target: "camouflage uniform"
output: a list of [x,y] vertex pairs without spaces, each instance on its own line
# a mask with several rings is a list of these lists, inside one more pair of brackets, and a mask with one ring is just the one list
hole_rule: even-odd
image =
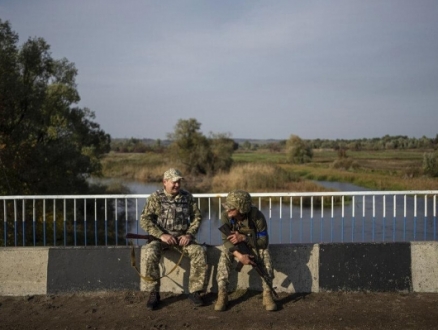
[[[164,247],[169,246],[159,240],[162,234],[170,234],[176,237],[187,234],[195,237],[201,223],[201,214],[193,197],[188,191],[181,189],[176,197],[167,193],[163,188],[151,194],[142,212],[140,222],[142,228],[151,235],[158,239],[150,242],[145,248],[146,266],[146,277],[157,279],[156,281],[146,282],[146,291],[155,291],[159,292],[160,284],[160,273],[159,264]],[[201,245],[193,244],[186,246],[173,245],[172,247],[182,252],[190,258],[189,292],[192,293],[204,290],[207,269],[206,252]]]
[[[242,221],[238,221],[228,218],[227,210],[221,213],[221,224],[227,223],[232,227],[232,231],[236,231],[247,236],[247,243],[252,249],[254,253],[264,265],[268,275],[273,279],[273,269],[270,254],[268,248],[269,240],[266,220],[262,212],[255,207],[251,205],[250,198],[248,199],[249,194],[242,191],[233,191],[227,197],[227,201],[224,206],[226,208],[234,208],[238,209],[240,213],[246,215]],[[229,280],[231,265],[234,259],[232,252],[234,246],[223,233],[222,235],[223,244],[221,247],[221,253],[217,269],[217,275],[218,291],[223,290],[227,291]],[[263,290],[270,290],[265,281],[262,281]]]

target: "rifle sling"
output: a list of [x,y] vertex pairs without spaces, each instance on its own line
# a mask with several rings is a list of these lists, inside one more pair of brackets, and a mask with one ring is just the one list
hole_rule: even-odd
[[155,282],[164,277],[166,277],[172,273],[180,264],[184,255],[184,253],[185,252],[177,250],[182,253],[179,259],[172,269],[166,274],[162,275],[159,279],[155,279],[147,276],[142,275],[137,266],[136,263],[135,253],[134,246],[131,240],[130,239],[129,243],[131,246],[131,265],[136,271],[141,279],[148,282]]

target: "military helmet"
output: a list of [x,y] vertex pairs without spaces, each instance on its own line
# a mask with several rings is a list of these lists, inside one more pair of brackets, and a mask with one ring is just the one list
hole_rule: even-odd
[[236,190],[229,193],[226,198],[226,202],[222,205],[227,209],[237,209],[241,214],[245,214],[250,212],[252,203],[250,194],[248,192],[240,190]]

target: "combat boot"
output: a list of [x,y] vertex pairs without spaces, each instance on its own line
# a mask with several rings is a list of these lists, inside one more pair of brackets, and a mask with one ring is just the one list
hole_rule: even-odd
[[228,294],[226,290],[222,289],[221,288],[218,292],[218,296],[217,301],[214,308],[216,312],[217,311],[225,311],[228,303]]
[[199,307],[204,305],[204,303],[199,293],[200,292],[192,292],[194,293],[190,293],[188,297],[196,307]]
[[277,310],[277,306],[272,297],[271,291],[267,290],[263,291],[263,305],[267,311],[273,311]]
[[152,291],[147,302],[146,306],[148,310],[155,310],[158,306],[160,302],[160,296],[159,292],[153,291]]

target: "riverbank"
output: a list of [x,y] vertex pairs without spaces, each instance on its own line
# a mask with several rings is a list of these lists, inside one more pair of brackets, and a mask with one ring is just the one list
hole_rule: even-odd
[[[438,186],[438,178],[427,177],[422,174],[422,151],[398,150],[356,152],[350,151],[345,159],[339,160],[336,151],[331,150],[315,151],[311,162],[304,164],[287,164],[285,155],[280,152],[270,152],[266,150],[254,152],[236,152],[233,156],[234,163],[229,173],[219,173],[212,177],[191,177],[186,175],[185,187],[193,192],[221,192],[228,191],[237,187],[253,192],[284,191],[309,192],[327,190],[311,181],[325,181],[350,183],[367,189],[376,190],[435,190]],[[160,183],[163,172],[169,167],[178,167],[178,165],[165,157],[161,154],[152,152],[135,154],[117,153],[112,152],[102,160],[104,177],[117,178],[147,183]]]

